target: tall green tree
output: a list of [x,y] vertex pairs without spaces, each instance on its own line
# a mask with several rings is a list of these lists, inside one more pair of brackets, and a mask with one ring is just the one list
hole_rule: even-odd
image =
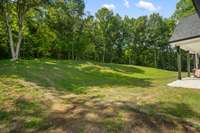
[[177,3],[176,8],[176,10],[174,14],[173,13],[173,18],[177,20],[183,17],[193,14],[195,11],[195,10],[192,0],[181,0]]
[[96,16],[98,24],[98,29],[100,33],[102,36],[101,40],[102,44],[102,61],[104,64],[106,56],[107,52],[107,49],[105,49],[109,46],[110,42],[109,37],[111,25],[112,18],[113,16],[113,12],[110,10],[106,8],[101,8],[103,9],[98,10],[96,14]]
[[[0,42],[0,58],[8,58],[10,48],[13,55],[13,59],[16,60],[19,56],[23,58],[38,58],[45,57],[50,58],[80,60],[82,59],[87,60],[94,60],[100,62],[132,64],[148,66],[173,70],[176,68],[175,59],[175,51],[171,49],[168,40],[173,32],[175,20],[173,19],[165,19],[158,14],[152,14],[148,16],[142,16],[138,18],[132,18],[127,16],[123,17],[106,8],[99,9],[94,16],[85,13],[84,7],[85,7],[83,0],[58,0],[42,1],[10,0],[1,0],[0,35],[1,39]],[[18,7],[17,1],[24,1],[25,6],[29,5],[25,13],[17,10],[21,9],[23,12],[24,7]],[[23,19],[19,19],[21,15]],[[19,41],[21,45],[17,45]],[[18,52],[16,51],[19,46]]]
[[[35,7],[40,5],[42,1],[38,0],[1,0],[1,6],[0,4],[2,11],[2,15],[5,22],[9,38],[9,42],[11,51],[12,58],[13,60],[17,60],[19,58],[19,54],[21,45],[23,39],[23,35],[24,21],[27,14],[31,9]],[[15,26],[13,21],[16,21],[17,27],[17,33],[16,42],[14,39],[13,33],[13,29],[11,29]]]

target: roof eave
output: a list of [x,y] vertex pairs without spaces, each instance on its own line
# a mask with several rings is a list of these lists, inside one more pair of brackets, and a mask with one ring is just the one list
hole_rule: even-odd
[[200,35],[198,35],[196,36],[189,37],[185,38],[176,40],[170,40],[169,43],[174,43],[187,40],[198,38],[200,37]]

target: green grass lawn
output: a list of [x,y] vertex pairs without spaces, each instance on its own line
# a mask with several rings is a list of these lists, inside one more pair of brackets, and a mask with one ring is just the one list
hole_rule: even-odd
[[178,89],[167,87],[167,83],[176,79],[177,74],[173,72],[150,68],[128,65],[104,64],[82,61],[66,61],[44,60],[24,60],[16,62],[12,62],[7,60],[0,61],[0,132],[53,132],[86,133],[90,132],[103,133],[145,132],[198,132],[200,124],[200,90],[186,89]]

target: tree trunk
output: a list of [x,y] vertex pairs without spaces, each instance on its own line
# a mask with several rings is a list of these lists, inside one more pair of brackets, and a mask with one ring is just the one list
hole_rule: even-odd
[[105,43],[104,45],[103,52],[103,56],[102,63],[105,63],[105,59],[106,49]]
[[111,47],[111,50],[110,57],[111,55],[110,59],[110,63],[114,62],[113,61],[113,49]]
[[[18,23],[18,40],[16,46],[16,50],[15,47],[13,38],[12,29],[10,23],[10,17],[7,10],[7,7],[5,7],[4,10],[5,15],[6,27],[8,32],[9,40],[10,49],[11,49],[12,60],[17,60],[19,58],[19,54],[22,41],[23,25],[23,17],[25,14],[24,10],[23,10],[19,7],[17,7]],[[6,4],[5,6],[7,6]]]
[[14,48],[13,36],[11,26],[9,20],[9,16],[7,11],[5,8],[4,12],[5,10],[5,15],[6,27],[8,32],[9,40],[10,49],[11,49],[12,60],[16,60],[15,59],[16,56]]
[[157,65],[157,50],[154,50],[154,66],[156,69]]
[[94,60],[97,61],[97,55],[95,50],[94,55]]
[[131,56],[129,56],[129,64],[131,64]]
[[18,60],[19,56],[20,49],[22,41],[23,35],[22,36],[23,24],[23,16],[21,12],[19,10],[18,15],[18,25],[19,29],[18,34],[18,41],[16,47],[16,55],[15,59]]
[[18,60],[19,58],[19,54],[22,41],[22,31],[19,31],[18,40],[17,47],[16,48],[16,52],[15,59]]
[[72,60],[74,60],[74,44],[72,42]]

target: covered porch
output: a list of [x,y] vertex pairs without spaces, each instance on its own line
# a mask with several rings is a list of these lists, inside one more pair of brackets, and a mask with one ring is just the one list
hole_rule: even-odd
[[[186,40],[181,41],[170,44],[175,47],[176,47],[177,51],[177,58],[178,80],[182,80],[182,65],[181,50],[183,50],[187,52],[187,77],[190,77],[194,79],[196,76],[196,78],[200,78],[199,60],[200,58],[199,59],[200,51],[200,37],[198,38],[197,38]],[[191,67],[191,65],[192,63],[193,64],[192,66],[194,67]],[[192,61],[194,62],[191,62]]]
[[[167,85],[171,87],[189,88],[196,89],[200,89],[200,71],[199,66],[200,44],[200,38],[197,38],[193,39],[185,40],[177,42],[170,44],[175,47],[176,47],[177,51],[177,61],[178,73],[177,80]],[[181,53],[181,49],[187,52],[187,77],[183,78],[182,75],[182,66]],[[193,67],[191,67],[191,64],[193,64]],[[192,61],[194,62],[191,62]]]
[[[195,14],[187,17],[186,17],[180,21],[177,25],[175,29],[175,31],[170,40],[171,46],[176,48],[177,52],[177,67],[178,73],[177,80],[167,85],[173,87],[191,88],[196,89],[200,89],[200,71],[199,67],[200,47],[200,18],[198,14]],[[183,51],[183,50],[187,52],[187,78],[183,78],[182,75],[182,60],[181,51]]]

